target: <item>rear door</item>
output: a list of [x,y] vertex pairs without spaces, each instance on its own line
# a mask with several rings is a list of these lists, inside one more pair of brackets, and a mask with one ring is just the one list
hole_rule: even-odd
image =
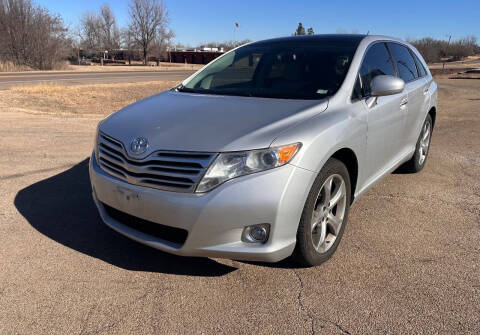
[[388,75],[395,76],[396,73],[391,56],[384,42],[377,42],[368,48],[364,57],[359,74],[356,91],[360,90],[360,94],[365,106],[368,122],[367,145],[367,165],[365,173],[366,184],[368,184],[382,174],[395,163],[398,158],[403,145],[403,134],[405,126],[406,106],[404,101],[408,97],[405,92],[393,95],[378,97],[376,104],[371,107],[367,106],[366,101],[370,96],[371,90],[370,85],[373,78],[378,75]]
[[421,100],[420,113],[416,117],[412,117],[407,126],[411,134],[410,135],[411,140],[416,144],[417,138],[423,125],[424,119],[426,116],[430,107],[430,97],[431,99],[430,91],[430,87],[433,80],[432,79],[428,79],[427,72],[423,64],[420,60],[412,50],[410,51],[415,60],[419,77],[422,78],[422,94],[423,96]]
[[421,120],[424,116],[423,110],[428,107],[428,84],[424,76],[421,76],[417,67],[414,57],[408,47],[398,43],[390,42],[387,45],[391,52],[399,77],[405,81],[405,91],[407,92],[408,108],[405,109],[406,119],[404,131],[402,135],[403,143],[402,142],[403,150],[408,151],[414,150],[420,129],[419,125],[423,124],[423,120]]

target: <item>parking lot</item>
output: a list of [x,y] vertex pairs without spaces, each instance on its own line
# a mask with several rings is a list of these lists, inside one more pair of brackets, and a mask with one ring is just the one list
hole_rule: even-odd
[[109,229],[101,223],[91,198],[88,171],[88,160],[92,149],[95,127],[101,116],[32,114],[19,111],[0,111],[0,334],[161,334],[420,334],[480,334],[480,79],[439,79],[439,108],[427,167],[419,174],[393,174],[372,189],[352,207],[348,225],[339,248],[332,259],[319,267],[302,269],[287,261],[276,264],[251,263],[228,260],[176,257],[135,243]]

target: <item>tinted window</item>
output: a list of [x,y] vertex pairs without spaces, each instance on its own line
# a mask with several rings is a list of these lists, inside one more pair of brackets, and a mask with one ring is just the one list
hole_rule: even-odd
[[182,87],[178,91],[212,94],[301,99],[320,99],[334,94],[342,84],[350,65],[358,43],[335,41],[322,42],[322,41],[296,39],[286,43],[270,43],[250,44],[230,52],[209,65]]
[[362,83],[364,96],[368,96],[371,91],[370,85],[372,80],[375,76],[382,75],[390,75],[395,76],[395,71],[388,51],[384,43],[377,43],[370,47],[367,52],[364,59],[361,67],[360,72]]
[[417,71],[414,59],[410,53],[407,48],[399,44],[393,43],[389,43],[388,45],[391,51],[396,64],[400,79],[401,78],[406,82],[412,81],[418,77]]
[[228,85],[233,85],[237,84],[246,83],[252,80],[254,74],[260,58],[261,58],[261,55],[250,54],[243,57],[235,59],[229,67],[225,68],[222,72],[215,76],[211,76],[211,80],[204,81],[202,84],[204,85],[208,83],[209,87],[220,87]]
[[414,55],[415,61],[417,65],[417,68],[419,76],[420,77],[426,76],[426,71],[422,63],[416,55],[412,53]]

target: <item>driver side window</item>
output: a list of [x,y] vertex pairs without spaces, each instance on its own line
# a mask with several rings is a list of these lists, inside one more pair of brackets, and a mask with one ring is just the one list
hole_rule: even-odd
[[376,43],[368,49],[360,69],[359,78],[355,87],[354,97],[361,92],[362,97],[367,97],[370,95],[371,91],[370,85],[373,78],[379,75],[388,75],[395,76],[395,71],[390,54],[386,47],[386,43]]

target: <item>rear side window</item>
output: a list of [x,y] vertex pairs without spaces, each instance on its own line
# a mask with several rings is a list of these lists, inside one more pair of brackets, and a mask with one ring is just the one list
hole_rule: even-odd
[[400,78],[407,82],[414,80],[418,77],[417,70],[414,59],[407,48],[399,44],[395,43],[387,43],[392,53],[392,55],[396,64],[398,72]]
[[422,63],[416,55],[412,52],[413,57],[414,56],[416,64],[417,64],[417,68],[419,77],[423,77],[426,76],[426,71]]
[[371,90],[370,85],[372,80],[375,76],[382,75],[390,75],[395,76],[395,72],[390,55],[384,43],[377,43],[370,47],[367,52],[364,58],[362,65],[360,69],[360,74],[362,86],[363,95],[366,96],[370,95]]

